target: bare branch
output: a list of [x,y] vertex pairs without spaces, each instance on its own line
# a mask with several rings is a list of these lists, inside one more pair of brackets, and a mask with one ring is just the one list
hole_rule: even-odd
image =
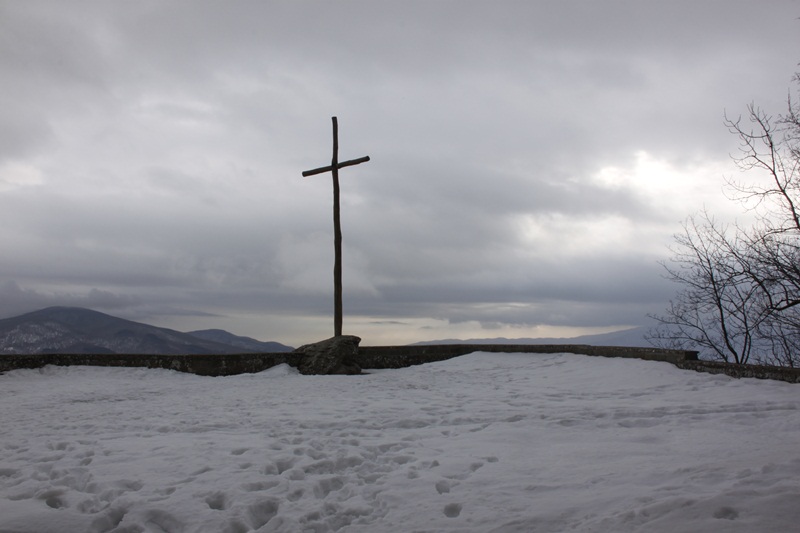
[[[651,342],[662,345],[699,348],[709,357],[740,363],[755,362],[800,366],[800,207],[800,107],[790,95],[787,99],[787,113],[776,118],[751,103],[747,107],[747,115],[732,118],[725,114],[724,124],[739,140],[739,153],[732,157],[740,170],[761,174],[762,180],[747,183],[726,179],[728,196],[756,213],[756,222],[749,228],[720,225],[707,211],[689,218],[683,226],[683,233],[676,235],[672,259],[663,265],[667,278],[679,284],[681,289],[662,316],[653,316],[660,324],[650,335]],[[794,80],[800,86],[800,72]]]

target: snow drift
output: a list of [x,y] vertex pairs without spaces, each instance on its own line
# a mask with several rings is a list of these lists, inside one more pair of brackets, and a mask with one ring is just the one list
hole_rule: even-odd
[[599,358],[567,354],[547,355],[478,353],[438,363],[355,376],[303,376],[285,365],[257,374],[210,378],[170,371],[123,368],[61,367],[12,371],[0,377],[0,532],[301,532],[443,532],[601,532],[791,531],[800,523],[800,421],[798,387],[787,383],[732,378],[679,370],[668,363]]

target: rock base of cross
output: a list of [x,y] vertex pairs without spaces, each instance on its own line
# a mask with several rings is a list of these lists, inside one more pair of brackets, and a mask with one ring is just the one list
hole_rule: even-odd
[[358,363],[358,348],[361,338],[353,335],[340,335],[319,342],[301,346],[292,352],[300,356],[298,367],[300,373],[310,375],[320,375],[343,374],[352,375],[361,373],[361,369]]

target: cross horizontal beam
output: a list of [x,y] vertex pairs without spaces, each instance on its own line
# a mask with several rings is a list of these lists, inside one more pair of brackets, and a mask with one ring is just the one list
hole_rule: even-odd
[[[360,158],[346,161],[337,164],[336,167],[338,169],[359,164],[370,161],[370,156],[365,156]],[[302,172],[302,176],[305,177],[332,171],[334,166],[330,165],[327,166],[305,171]]]

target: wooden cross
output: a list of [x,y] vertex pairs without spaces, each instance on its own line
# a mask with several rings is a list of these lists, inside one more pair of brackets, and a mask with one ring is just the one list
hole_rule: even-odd
[[334,202],[333,206],[335,259],[334,270],[334,324],[335,336],[342,336],[342,273],[341,250],[342,236],[340,222],[339,185],[338,174],[338,169],[359,164],[370,160],[369,156],[342,162],[338,162],[338,126],[337,117],[333,116],[332,120],[333,128],[333,152],[331,165],[302,172],[302,176],[306,177],[330,171],[332,173]]

